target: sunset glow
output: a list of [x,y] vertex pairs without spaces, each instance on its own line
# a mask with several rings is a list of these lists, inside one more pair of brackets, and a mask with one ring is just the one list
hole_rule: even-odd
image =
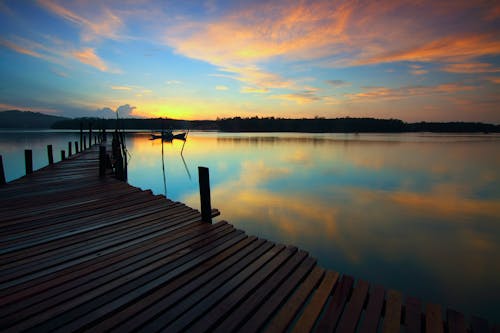
[[88,116],[102,117],[124,105],[121,116],[197,119],[240,116],[309,117],[360,117],[397,118],[406,121],[476,121],[500,123],[500,5],[494,1],[236,1],[58,1],[54,0],[20,1],[0,1],[0,72],[2,77],[0,89],[0,110],[12,109],[29,110],[71,117]]

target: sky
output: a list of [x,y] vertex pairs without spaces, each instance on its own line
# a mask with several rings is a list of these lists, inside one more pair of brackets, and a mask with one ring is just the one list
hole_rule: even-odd
[[187,119],[212,119],[228,117],[360,117],[395,118],[407,121],[477,121],[500,124],[500,1],[439,1],[434,0],[340,1],[331,0],[303,1],[282,0],[268,1],[229,1],[63,0],[0,0],[0,110],[21,109],[71,117],[114,117],[116,110],[121,117],[163,117]]

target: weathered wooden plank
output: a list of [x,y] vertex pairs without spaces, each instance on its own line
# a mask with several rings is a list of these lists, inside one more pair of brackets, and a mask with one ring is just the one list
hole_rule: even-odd
[[293,332],[306,332],[310,331],[313,327],[334,287],[338,281],[339,275],[337,272],[327,271],[322,282],[314,294],[311,300],[307,305],[302,314],[299,318],[296,324],[293,328]]
[[291,258],[297,253],[297,248],[293,247],[288,247],[280,253],[266,265],[261,267],[257,272],[231,292],[221,299],[217,305],[210,307],[208,311],[194,323],[189,325],[189,329],[195,332],[207,329],[212,330],[214,326],[219,323],[237,310],[239,305],[243,302],[251,308],[252,304],[248,299],[256,293],[258,296],[259,291],[266,281],[272,278],[275,272],[280,272],[286,263],[292,260]]
[[314,267],[316,263],[315,258],[308,257],[301,265],[288,276],[272,294],[268,296],[264,304],[261,305],[249,319],[245,321],[243,325],[238,330],[239,332],[244,333],[257,332],[262,330],[266,323],[286,301],[292,293],[295,288],[301,283]]
[[[81,287],[76,291],[79,295],[61,303],[57,300],[51,299],[51,306],[31,317],[30,321],[21,321],[12,328],[18,330],[28,329],[36,326],[36,330],[52,331],[64,325],[74,325],[79,320],[88,320],[84,315],[99,313],[99,308],[120,296],[132,297],[135,289],[139,288],[140,293],[144,292],[170,280],[180,273],[174,269],[184,265],[182,271],[195,266],[200,262],[223,250],[229,245],[226,241],[232,239],[236,241],[241,240],[241,231],[221,238],[207,246],[196,249],[186,249],[186,251],[177,251],[139,269],[135,269],[125,274],[120,274],[122,277],[103,284],[91,281],[84,286],[93,286],[82,293]],[[72,331],[66,327],[63,331]],[[121,273],[127,272],[122,269]]]
[[363,280],[359,280],[354,288],[351,298],[339,323],[337,331],[341,333],[350,333],[354,332],[358,324],[359,319],[368,293],[369,286],[368,282]]
[[421,327],[422,317],[421,302],[419,299],[412,297],[407,297],[406,301],[405,314],[405,321],[406,329],[407,333],[421,333],[422,331]]
[[344,275],[341,279],[339,284],[335,290],[333,297],[328,305],[322,318],[318,324],[317,331],[320,332],[332,332],[337,326],[338,321],[344,309],[344,307],[350,294],[352,287],[354,283],[354,279],[350,276]]
[[209,280],[246,257],[253,251],[265,242],[262,240],[258,240],[253,236],[244,239],[238,243],[186,274],[183,274],[173,281],[157,290],[153,293],[141,298],[140,301],[132,303],[114,314],[105,318],[100,322],[88,329],[89,332],[97,332],[108,331],[114,328],[120,332],[125,332],[129,330],[136,330],[144,324],[154,318],[166,308],[165,301],[169,295],[180,290],[189,284],[198,281],[199,285],[203,284],[202,279]]
[[[254,285],[259,282],[261,277],[265,277],[274,269],[275,265],[279,265],[290,256],[289,250],[285,251],[284,246],[278,245],[265,254],[255,262],[214,291],[210,296],[204,299],[183,314],[171,324],[164,328],[166,331],[175,332],[184,331],[190,326],[199,318],[204,315],[212,309],[216,309],[219,311],[214,311],[213,315],[218,317],[225,313],[226,308],[218,308],[214,306],[222,301],[228,295],[235,290],[239,286]],[[249,289],[243,289],[242,297],[246,295]],[[258,274],[261,270],[264,274]],[[189,329],[195,331],[196,329]]]
[[384,333],[396,333],[400,331],[401,316],[402,306],[402,297],[401,293],[390,289],[387,293],[383,330]]
[[463,314],[451,309],[447,309],[447,314],[448,332],[451,333],[466,333],[467,331]]
[[249,316],[257,310],[261,305],[273,292],[277,288],[284,282],[307,257],[307,253],[303,251],[298,251],[285,263],[257,289],[252,290],[247,299],[240,301],[238,307],[234,309],[232,313],[228,316],[225,319],[219,326],[215,328],[214,332],[225,332],[240,331],[241,324],[246,321]]
[[378,325],[381,317],[384,300],[384,296],[385,292],[383,287],[379,286],[371,287],[371,293],[370,291],[368,302],[364,319],[360,328],[359,333],[373,333],[377,332]]
[[270,332],[284,332],[292,322],[295,317],[317,285],[319,284],[325,273],[324,269],[316,266],[305,280],[272,320],[265,331]]
[[156,303],[154,311],[162,314],[153,319],[149,317],[149,313],[143,312],[139,316],[120,325],[114,328],[113,332],[130,332],[137,327],[133,326],[138,322],[142,322],[141,330],[146,332],[151,331],[157,331],[166,326],[178,318],[184,313],[195,306],[199,302],[207,297],[218,288],[225,284],[238,274],[253,265],[255,270],[255,265],[262,265],[263,261],[269,260],[269,256],[275,255],[277,250],[272,243],[265,241],[263,243],[259,241],[258,247],[237,261],[228,260],[218,266],[208,274],[204,274]]
[[436,304],[428,303],[426,307],[426,328],[425,333],[443,333],[444,329],[444,326],[441,309],[441,306]]

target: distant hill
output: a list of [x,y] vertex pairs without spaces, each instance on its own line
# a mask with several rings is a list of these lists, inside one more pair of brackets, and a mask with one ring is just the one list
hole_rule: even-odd
[[11,110],[6,111],[0,111],[0,128],[7,128],[30,129],[47,129],[51,128],[53,124],[59,121],[67,120],[68,118],[56,116],[49,115],[36,112],[27,111]]

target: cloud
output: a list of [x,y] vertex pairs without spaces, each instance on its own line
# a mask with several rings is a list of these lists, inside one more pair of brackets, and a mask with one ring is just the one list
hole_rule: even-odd
[[112,91],[113,90],[128,91],[132,90],[132,88],[128,86],[111,86]]
[[129,104],[125,104],[118,107],[116,111],[118,113],[119,117],[123,118],[132,116],[132,112],[137,108],[134,106],[130,106]]
[[496,84],[500,84],[500,77],[487,77],[486,79],[491,82]]
[[79,6],[73,10],[69,9],[68,2],[63,5],[51,0],[38,0],[38,2],[41,6],[64,19],[81,27],[82,31],[81,37],[83,41],[88,42],[100,38],[106,38],[115,40],[120,38],[118,33],[124,25],[121,19],[109,9],[98,5],[93,5],[91,6],[83,4],[78,5],[77,1],[72,3],[73,6]]
[[298,104],[305,104],[313,102],[322,100],[322,98],[318,96],[317,96],[315,91],[302,91],[302,92],[287,94],[283,94],[273,95],[268,98],[276,99],[280,99],[284,100],[293,101],[297,103]]
[[346,87],[351,86],[351,83],[347,82],[348,81],[338,80],[326,80],[326,84],[327,83],[333,87],[335,88]]
[[72,54],[76,59],[85,64],[89,65],[98,69],[101,71],[106,72],[110,71],[110,70],[107,64],[96,54],[94,49],[88,47],[80,51],[76,51],[72,52]]
[[486,73],[500,72],[500,68],[494,67],[492,64],[486,63],[471,62],[473,63],[457,63],[445,65],[441,70],[452,73],[463,73],[467,74]]
[[1,45],[14,51],[23,54],[38,58],[44,58],[44,56],[43,55],[39,53],[26,48],[15,43],[4,39],[0,37],[0,45]]
[[240,89],[241,94],[242,93],[268,93],[269,91],[269,89],[265,88],[261,88],[245,86]]
[[365,87],[363,92],[351,94],[346,94],[345,97],[352,101],[367,100],[383,100],[402,99],[417,96],[435,95],[444,94],[450,94],[458,92],[469,91],[477,89],[475,86],[465,85],[461,83],[448,83],[432,86],[405,86],[397,88],[379,87]]
[[116,114],[112,109],[108,107],[104,107],[104,108],[96,110],[96,117],[109,119],[110,118],[116,118]]
[[428,70],[423,69],[422,66],[413,64],[413,65],[408,66],[411,68],[410,73],[413,75],[423,75],[428,73]]
[[217,90],[221,91],[225,91],[229,89],[227,86],[222,85],[218,85],[214,88]]
[[424,43],[411,47],[385,52],[379,52],[361,57],[360,59],[354,61],[353,64],[361,65],[407,61],[432,62],[436,61],[441,62],[461,61],[473,59],[484,56],[500,54],[500,41],[490,34],[480,34],[482,35],[460,36],[449,36]]

